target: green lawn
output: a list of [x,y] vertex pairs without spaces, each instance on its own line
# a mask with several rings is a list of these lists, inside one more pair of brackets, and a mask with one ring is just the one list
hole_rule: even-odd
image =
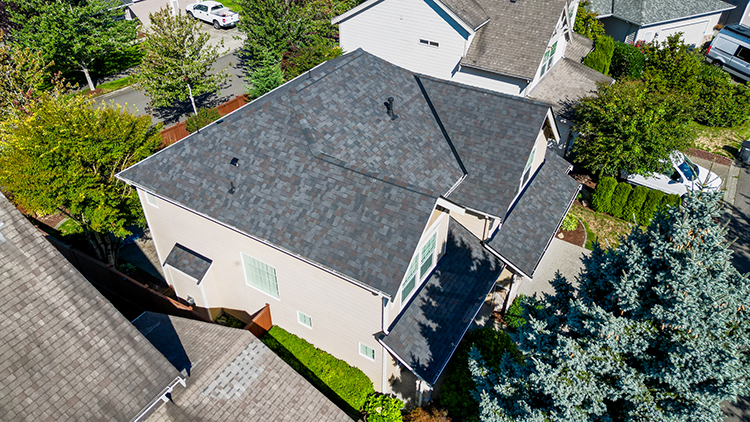
[[750,120],[744,124],[730,128],[723,128],[704,126],[692,121],[691,126],[696,132],[696,147],[703,150],[734,159],[740,147],[741,142],[750,138]]
[[[126,76],[126,77],[116,80],[104,83],[97,86],[97,89],[101,89],[102,92],[96,95],[102,95],[102,94],[120,89],[130,85],[133,83],[133,76]],[[87,89],[82,92],[85,94],[91,90]]]
[[79,224],[71,219],[67,219],[58,227],[58,231],[64,236],[67,236],[79,233],[81,232],[81,228]]
[[239,4],[240,3],[235,0],[220,0],[221,3],[226,7],[235,12],[240,12],[241,8]]
[[579,218],[583,223],[587,233],[587,239],[585,247],[588,249],[593,249],[593,244],[596,240],[604,247],[610,246],[613,247],[618,246],[620,237],[628,234],[632,229],[632,225],[626,221],[601,213],[596,212],[590,209],[575,204],[570,211]]

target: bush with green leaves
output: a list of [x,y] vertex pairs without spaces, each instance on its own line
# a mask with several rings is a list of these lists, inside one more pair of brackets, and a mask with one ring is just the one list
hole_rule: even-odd
[[646,58],[643,52],[638,48],[631,44],[615,41],[613,55],[610,67],[610,74],[613,78],[618,79],[628,77],[637,79],[641,77],[646,64]]
[[505,321],[507,326],[511,329],[516,329],[522,326],[528,322],[523,318],[523,308],[522,303],[524,296],[523,294],[519,294],[513,301],[503,317]]
[[375,392],[377,393],[371,393],[367,398],[363,408],[367,422],[402,422],[401,408],[403,408],[404,403],[396,397]]
[[468,421],[478,418],[479,410],[479,402],[470,394],[476,387],[471,375],[468,364],[469,350],[474,347],[481,351],[482,355],[487,357],[488,365],[496,368],[500,363],[501,358],[507,353],[510,357],[520,363],[522,362],[522,357],[508,334],[495,329],[491,323],[486,326],[470,331],[459,346],[449,364],[437,404],[446,409],[451,419],[459,421]]
[[596,212],[608,213],[610,212],[612,196],[618,183],[614,177],[601,177],[592,196],[592,207]]
[[203,108],[198,109],[198,113],[190,116],[186,121],[186,129],[190,134],[217,120],[221,117],[220,112],[215,108],[207,108],[203,107]]
[[689,104],[695,100],[700,90],[700,84],[698,78],[703,62],[703,58],[697,50],[693,50],[683,42],[681,32],[668,37],[668,39],[660,43],[656,42],[641,45],[646,59],[646,64],[642,77],[651,90],[664,94],[668,94],[680,96]]
[[695,120],[704,125],[716,127],[731,127],[739,125],[747,121],[750,116],[750,91],[746,85],[733,84],[728,73],[717,67],[702,63],[698,77],[700,88],[695,107]]
[[668,194],[663,197],[661,204],[661,208],[664,209],[675,206],[680,206],[681,204],[681,199],[679,195],[673,194]]
[[257,59],[258,66],[253,69],[249,76],[246,78],[249,85],[246,85],[246,90],[249,100],[253,100],[271,91],[284,83],[285,78],[281,66],[281,61],[279,56],[266,50],[260,53],[263,56]]
[[649,191],[649,189],[643,186],[636,186],[630,194],[624,208],[623,206],[622,218],[630,222],[639,224],[643,224],[638,218]]
[[451,420],[448,416],[447,410],[438,408],[432,405],[427,407],[417,407],[412,410],[403,417],[403,422],[451,422]]
[[655,190],[649,190],[645,200],[641,209],[638,215],[638,223],[645,226],[649,225],[655,214],[658,209],[664,195],[663,191]]
[[575,215],[574,215],[570,212],[568,212],[563,220],[561,225],[561,229],[564,231],[572,231],[577,229],[578,225],[578,221]]
[[586,0],[579,1],[576,18],[574,25],[574,31],[588,38],[593,40],[605,34],[604,26],[597,17],[597,11],[589,11],[587,6],[590,6],[590,1]]
[[605,74],[609,74],[610,65],[613,57],[614,47],[614,40],[608,36],[598,36],[595,41],[595,49],[586,56],[583,61],[584,65],[601,73]]
[[290,80],[324,62],[332,59],[341,56],[342,52],[341,48],[331,41],[326,39],[320,39],[315,43],[306,48],[301,49],[294,47],[286,53],[282,62],[282,69],[286,78]]
[[629,197],[633,189],[632,185],[628,183],[619,183],[615,189],[612,197],[610,211],[610,215],[619,218],[623,218],[624,214],[623,213]]

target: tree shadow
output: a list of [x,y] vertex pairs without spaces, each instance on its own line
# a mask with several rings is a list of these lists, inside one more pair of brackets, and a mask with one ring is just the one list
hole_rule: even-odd
[[[722,217],[722,222],[726,224],[728,229],[727,238],[731,242],[730,247],[733,252],[731,259],[735,267],[740,273],[745,274],[750,273],[750,214],[747,208],[735,205],[725,204],[726,212]],[[750,205],[750,195],[745,193],[738,192],[735,199],[735,204],[741,201]]]
[[734,402],[723,402],[721,405],[722,411],[725,416],[724,422],[750,422],[750,399],[746,396],[741,396]]
[[145,312],[132,323],[161,354],[180,372],[184,372],[189,376],[194,365],[184,348],[180,339],[168,315],[149,312]]
[[[169,106],[152,108],[151,106],[147,106],[146,113],[151,115],[164,122],[165,126],[169,126],[185,120],[189,117],[194,114],[194,110],[190,98],[182,101],[177,101]],[[219,95],[218,92],[222,89],[228,87],[228,82],[221,85],[219,91],[204,94],[195,97],[195,106],[197,109],[204,108],[211,108],[219,106],[234,98],[234,95]]]

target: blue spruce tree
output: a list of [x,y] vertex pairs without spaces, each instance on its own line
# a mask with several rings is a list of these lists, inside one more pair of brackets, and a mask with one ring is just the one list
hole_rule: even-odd
[[545,295],[544,300],[525,299],[525,315],[529,322],[513,337],[525,358],[520,365],[507,355],[496,367],[488,367],[475,349],[470,355],[470,366],[478,388],[474,396],[480,403],[482,421],[547,422],[573,422],[668,421],[673,422],[722,421],[720,403],[748,393],[750,363],[748,301],[750,297],[750,281],[731,265],[726,232],[715,220],[721,208],[720,194],[695,192],[686,197],[681,207],[674,207],[656,216],[646,231],[635,228],[615,249],[596,248],[584,262],[585,267],[577,279],[577,287],[559,275],[553,281],[555,295]]

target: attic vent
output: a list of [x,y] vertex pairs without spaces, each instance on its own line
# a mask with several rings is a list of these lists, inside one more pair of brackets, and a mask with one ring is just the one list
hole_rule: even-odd
[[395,114],[394,107],[394,98],[392,97],[388,97],[387,102],[384,102],[384,106],[386,107],[387,113],[391,120],[395,120],[398,116]]
[[239,159],[237,157],[233,157],[230,162],[230,165],[235,166],[235,167],[239,165],[239,163],[238,165]]

